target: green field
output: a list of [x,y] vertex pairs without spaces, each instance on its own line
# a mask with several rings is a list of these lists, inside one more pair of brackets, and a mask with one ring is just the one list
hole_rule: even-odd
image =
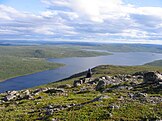
[[0,81],[2,81],[6,79],[18,76],[20,76],[33,73],[42,71],[56,68],[62,66],[63,66],[63,64],[53,63],[48,62],[44,59],[49,58],[54,58],[73,57],[78,57],[106,55],[107,53],[94,52],[84,51],[79,47],[73,46],[58,46],[52,45],[54,46],[0,46]]

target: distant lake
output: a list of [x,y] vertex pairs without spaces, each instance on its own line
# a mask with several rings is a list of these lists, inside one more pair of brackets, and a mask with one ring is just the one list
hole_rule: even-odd
[[162,54],[145,52],[129,52],[127,53],[113,53],[113,55],[104,56],[90,57],[73,57],[69,58],[53,59],[48,59],[48,61],[53,62],[66,64],[66,66],[58,68],[54,70],[50,70],[32,74],[24,76],[22,76],[10,79],[0,83],[0,92],[4,92],[10,90],[19,90],[33,87],[48,83],[57,81],[68,77],[76,73],[78,73],[87,70],[88,68],[92,68],[97,66],[100,65],[108,64],[113,65],[125,65],[129,66],[138,65],[142,65],[146,63],[151,62],[155,60],[159,60],[162,59]]

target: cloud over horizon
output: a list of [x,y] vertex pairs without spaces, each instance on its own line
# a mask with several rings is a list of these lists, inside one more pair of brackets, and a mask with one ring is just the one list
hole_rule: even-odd
[[41,0],[42,4],[46,5],[46,9],[37,13],[25,11],[20,11],[13,7],[4,4],[0,4],[0,36],[1,40],[48,40],[54,41],[59,40],[85,41],[91,41],[114,42],[125,42],[129,43],[133,42],[142,43],[162,43],[162,7],[143,6],[141,7],[131,3],[127,3],[123,0],[110,0],[112,1],[104,0]]

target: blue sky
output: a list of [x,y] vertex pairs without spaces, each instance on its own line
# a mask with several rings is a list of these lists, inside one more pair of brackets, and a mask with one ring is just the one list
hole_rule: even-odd
[[35,40],[64,41],[93,41],[97,42],[126,43],[135,43],[162,44],[162,0],[99,0],[0,0],[0,40]]

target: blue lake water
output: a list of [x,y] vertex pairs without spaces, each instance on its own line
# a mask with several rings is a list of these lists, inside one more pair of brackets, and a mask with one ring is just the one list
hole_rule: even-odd
[[113,53],[113,55],[104,56],[90,57],[74,57],[70,58],[52,59],[48,59],[48,61],[53,62],[61,63],[66,64],[66,66],[58,68],[54,70],[50,70],[32,74],[24,76],[22,76],[6,80],[6,81],[0,83],[0,93],[3,92],[10,90],[19,90],[32,87],[37,86],[44,84],[57,81],[68,77],[76,73],[78,73],[87,70],[88,68],[92,68],[96,66],[105,64],[118,65],[125,65],[129,66],[136,65],[142,65],[148,62],[150,62],[156,60],[162,59],[162,54],[155,53],[141,52],[130,52],[128,53]]

